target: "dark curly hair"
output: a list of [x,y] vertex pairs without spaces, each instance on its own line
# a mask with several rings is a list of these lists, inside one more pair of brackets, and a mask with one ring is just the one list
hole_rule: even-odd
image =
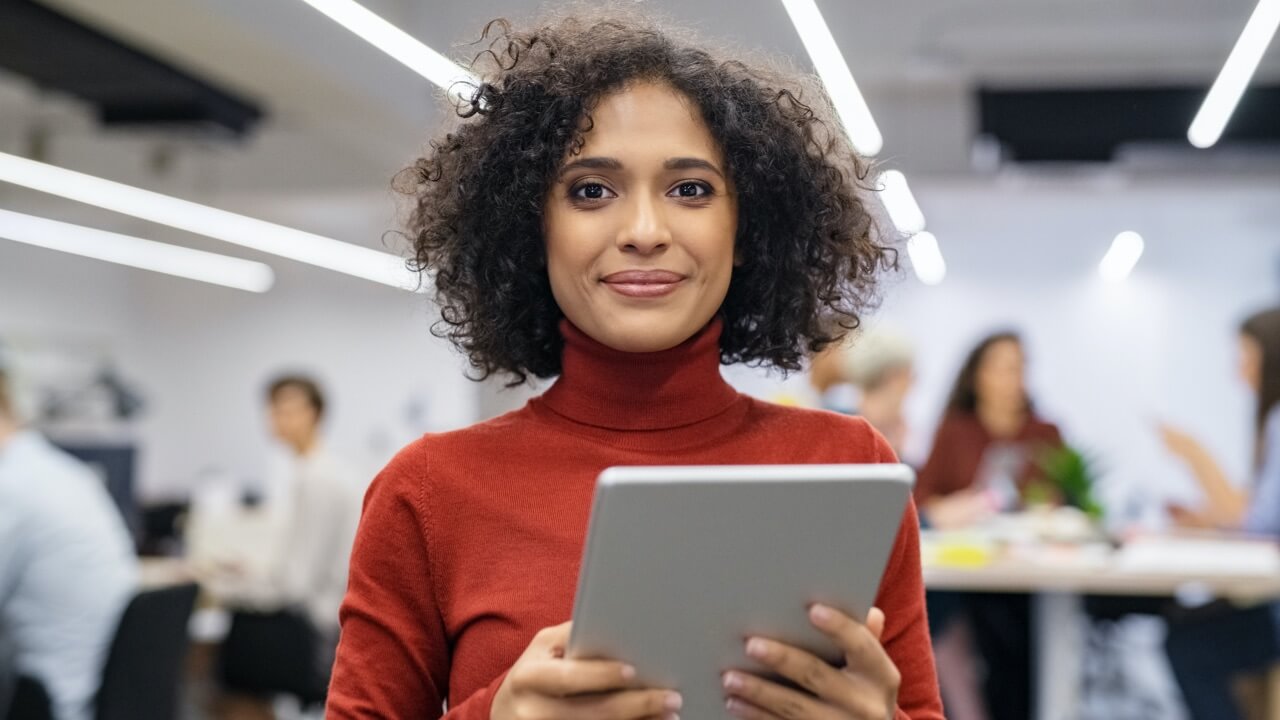
[[411,266],[433,283],[441,315],[432,332],[461,348],[482,378],[498,372],[512,376],[512,384],[559,374],[561,359],[560,310],[553,298],[545,267],[542,215],[544,199],[564,159],[581,149],[593,106],[603,97],[639,80],[664,82],[691,100],[721,147],[738,196],[739,215],[735,251],[739,260],[722,307],[721,361],[771,365],[784,370],[798,370],[806,354],[823,348],[859,325],[861,314],[876,300],[879,270],[897,268],[897,250],[882,244],[863,196],[868,169],[839,128],[829,99],[815,78],[774,69],[775,62],[749,63],[713,53],[708,45],[645,16],[610,9],[608,16],[576,13],[518,32],[505,20],[490,21],[480,37],[489,44],[470,64],[477,81],[458,94],[456,126],[431,142],[425,155],[397,176],[395,188],[412,199],[406,230],[415,250]]

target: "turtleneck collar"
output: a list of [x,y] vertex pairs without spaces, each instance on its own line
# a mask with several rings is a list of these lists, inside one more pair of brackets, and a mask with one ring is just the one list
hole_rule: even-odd
[[610,430],[661,430],[691,425],[725,412],[739,396],[720,374],[720,340],[722,321],[718,317],[688,340],[672,349],[648,353],[627,353],[610,348],[589,337],[564,319],[560,327],[564,340],[561,376],[541,398],[548,408],[572,421]]

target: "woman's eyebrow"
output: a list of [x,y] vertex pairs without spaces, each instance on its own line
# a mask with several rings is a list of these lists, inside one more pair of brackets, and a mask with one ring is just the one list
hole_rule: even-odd
[[704,159],[695,157],[677,157],[666,160],[663,167],[668,170],[677,170],[704,169],[714,173],[723,179],[724,175],[718,167],[712,163]]
[[[559,172],[559,176],[563,176],[571,171],[579,168],[612,170],[616,171],[624,169],[623,163],[616,158],[608,157],[585,157],[576,159],[564,165]],[[723,178],[723,172],[714,164],[704,159],[696,157],[676,157],[665,160],[663,167],[667,170],[678,170],[701,169],[707,170]]]
[[580,168],[595,169],[620,170],[623,168],[623,164],[615,158],[607,157],[586,157],[577,159],[565,164],[559,171],[559,176],[563,176],[573,170]]

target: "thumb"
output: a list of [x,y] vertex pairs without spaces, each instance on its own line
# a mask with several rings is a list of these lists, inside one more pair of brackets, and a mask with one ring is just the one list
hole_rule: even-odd
[[536,634],[531,646],[556,657],[563,656],[571,634],[572,622],[566,622],[561,624],[544,628]]
[[885,616],[882,610],[874,606],[869,612],[867,618],[866,626],[878,642],[882,639],[885,625]]

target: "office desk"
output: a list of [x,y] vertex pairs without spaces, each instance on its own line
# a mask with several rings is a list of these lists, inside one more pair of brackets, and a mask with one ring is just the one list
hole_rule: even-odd
[[196,581],[190,571],[186,561],[180,558],[162,557],[144,557],[139,559],[138,573],[139,589],[144,590],[159,589]]
[[1073,720],[1077,717],[1084,637],[1067,629],[1080,624],[1082,594],[1181,598],[1190,601],[1224,598],[1243,605],[1280,599],[1280,550],[1273,544],[1212,537],[1170,538],[1145,538],[1117,551],[1102,544],[1035,544],[1009,548],[968,531],[961,535],[923,532],[922,556],[925,585],[930,590],[1027,593],[1034,596],[1037,667],[1037,720]]

